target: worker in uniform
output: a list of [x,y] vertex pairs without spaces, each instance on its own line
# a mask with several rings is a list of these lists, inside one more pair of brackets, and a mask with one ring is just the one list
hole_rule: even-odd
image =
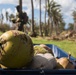
[[[20,11],[20,6],[18,5],[16,6],[17,14],[16,14],[16,18],[13,18],[11,20],[14,23],[18,23],[16,24],[17,26],[16,26],[16,30],[19,30],[19,31],[24,31],[24,25],[28,23],[28,17],[26,12],[22,12]],[[21,13],[20,12],[21,12]]]

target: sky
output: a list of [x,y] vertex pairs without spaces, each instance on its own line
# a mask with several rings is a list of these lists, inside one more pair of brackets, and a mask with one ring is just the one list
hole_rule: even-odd
[[[73,23],[72,11],[76,8],[76,0],[53,0],[55,1],[59,4],[61,5],[61,11],[62,9],[61,13],[63,14],[63,18],[66,24],[66,28],[67,28],[69,23]],[[20,0],[0,0],[0,15],[2,12],[5,17],[5,12],[8,11],[10,15],[12,13],[15,14],[16,14],[17,10],[16,12],[15,6],[18,5],[19,1]],[[23,0],[23,11],[26,11],[30,19],[31,17],[31,0]],[[37,20],[38,22],[39,18],[38,20],[39,16],[39,0],[33,0],[34,2],[34,10],[35,8],[34,12],[35,16],[35,20]],[[46,0],[42,0],[41,7],[42,5],[42,20],[44,23],[44,17],[45,5],[44,7],[45,3],[44,5],[45,1]],[[5,22],[7,22],[5,18],[4,21]]]

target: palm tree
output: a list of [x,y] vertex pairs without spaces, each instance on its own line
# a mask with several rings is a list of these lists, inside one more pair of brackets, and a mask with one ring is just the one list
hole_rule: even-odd
[[47,8],[46,10],[47,4],[47,0],[45,0],[45,36],[48,36],[47,28],[46,21],[46,14]]
[[11,19],[15,19],[15,15],[14,14],[10,14],[8,17],[8,19],[10,22],[10,23],[15,30],[14,26],[15,28],[14,24]]
[[1,25],[3,25],[3,23],[4,17],[2,13],[1,14]]
[[[51,35],[53,30],[53,26],[52,17],[51,8],[53,1],[54,0],[51,0],[51,2],[48,0],[46,1],[48,1],[47,6],[48,18],[48,34],[49,32],[51,37]],[[51,25],[50,23],[51,20]]]
[[69,23],[69,30],[73,30],[74,23],[73,25],[73,23]]
[[8,22],[9,14],[6,10],[6,19]]
[[48,32],[50,32],[50,28],[49,30],[50,26],[50,15],[49,17],[50,10],[50,6],[49,5],[50,1],[48,0],[48,10],[49,8],[48,13]]
[[19,0],[20,9],[20,13],[22,13],[22,0]]
[[9,18],[9,20],[10,22],[12,18],[15,18],[15,15],[14,14],[10,14],[8,18]]
[[57,10],[59,9],[55,9],[51,12],[53,12],[53,21],[56,33],[57,36],[59,32],[59,21],[61,18],[60,19],[60,14]]
[[64,29],[65,23],[63,19],[63,15],[62,14],[58,12],[58,16],[57,17],[58,21],[57,24],[59,33],[60,31],[61,33]]
[[31,4],[32,10],[32,20],[31,31],[32,32],[31,35],[32,37],[36,37],[36,34],[34,30],[34,9],[33,0],[31,0]]
[[58,25],[60,18],[61,20],[61,14],[60,16],[61,12],[60,14],[61,9],[60,11],[60,5],[58,5],[54,0],[50,0],[52,1],[48,4],[48,10],[47,10],[49,18],[50,16],[51,22],[51,27],[50,31],[51,29],[50,34],[52,34],[53,28],[54,27],[55,27],[56,33],[57,36],[58,32],[59,27],[58,29],[59,26]]
[[73,14],[74,24],[74,30],[76,33],[76,9],[75,9],[72,14]]
[[40,32],[40,36],[43,36],[42,30],[41,19],[41,0],[39,0],[40,12],[40,22],[39,20],[40,24],[39,30]]

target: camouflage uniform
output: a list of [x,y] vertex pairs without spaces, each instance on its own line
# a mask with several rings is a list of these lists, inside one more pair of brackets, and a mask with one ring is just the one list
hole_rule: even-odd
[[19,6],[16,7],[18,12],[17,11],[16,18],[16,19],[11,20],[15,22],[12,23],[17,23],[17,25],[16,29],[20,31],[24,31],[24,24],[27,24],[28,20],[28,17],[26,12],[24,12],[20,13],[19,10]]

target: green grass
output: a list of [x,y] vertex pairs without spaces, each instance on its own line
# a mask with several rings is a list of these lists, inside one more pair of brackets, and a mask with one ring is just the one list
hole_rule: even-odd
[[0,35],[4,33],[0,31]]
[[47,40],[44,38],[32,38],[33,43],[38,44],[52,44],[56,45],[66,52],[69,53],[71,53],[72,56],[76,58],[76,42],[72,41],[65,40],[61,41],[48,40]]

